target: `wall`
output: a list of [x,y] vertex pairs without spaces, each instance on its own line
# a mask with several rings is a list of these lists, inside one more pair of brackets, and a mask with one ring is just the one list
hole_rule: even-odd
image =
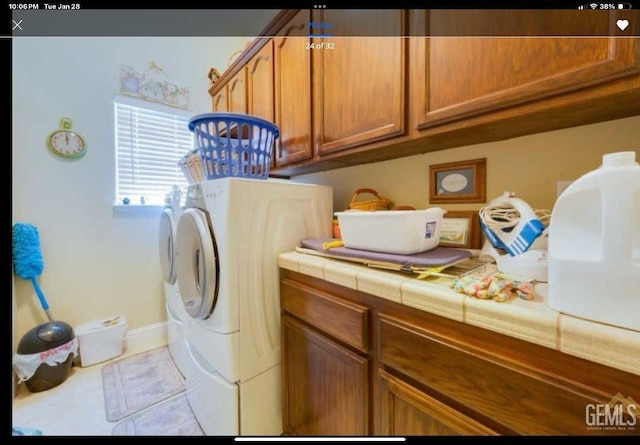
[[[223,72],[230,54],[245,45],[245,38],[21,38],[13,40],[12,181],[12,202],[13,222],[30,222],[39,228],[45,267],[40,282],[55,317],[75,325],[119,314],[125,315],[131,329],[149,325],[165,320],[162,285],[157,256],[158,212],[115,217],[112,209],[114,194],[113,96],[118,90],[118,68],[123,63],[143,68],[152,59],[172,77],[184,81],[192,91],[192,112],[210,111],[207,72],[211,66]],[[602,154],[612,151],[640,149],[640,116],[615,121],[449,150],[297,177],[295,181],[328,184],[334,187],[334,209],[344,209],[356,188],[371,187],[400,204],[428,208],[428,165],[482,157],[488,158],[487,199],[511,189],[537,208],[551,208],[555,198],[555,181],[572,179],[599,166]],[[54,157],[45,147],[45,138],[63,115],[73,119],[73,128],[87,139],[87,154],[79,160],[69,161]],[[30,284],[16,277],[15,282],[13,344],[27,330],[46,319]],[[479,205],[444,205],[443,208],[476,209]]]
[[[600,166],[603,154],[618,151],[635,151],[637,159],[640,163],[640,116],[628,118],[521,137],[508,140],[462,147],[382,162],[362,165],[296,177],[297,181],[332,185],[334,192],[334,210],[344,209],[350,201],[355,190],[359,188],[372,188],[398,205],[410,205],[418,209],[429,207],[429,165],[487,157],[487,177],[486,196],[488,201],[500,195],[505,191],[513,191],[535,208],[552,210],[556,197],[556,181],[573,180]],[[441,204],[442,208],[453,210],[466,210],[479,209],[484,204]],[[370,195],[364,195],[359,199],[371,199]]]
[[[113,97],[119,90],[119,66],[126,63],[144,71],[149,61],[155,61],[170,78],[184,82],[191,90],[191,111],[195,114],[210,111],[208,70],[214,66],[221,72],[226,68],[228,57],[248,40],[244,37],[190,38],[54,38],[13,38],[12,181],[12,221],[33,223],[39,230],[44,269],[39,281],[55,318],[69,323],[73,326],[121,314],[127,316],[129,328],[137,328],[165,320],[163,291],[157,251],[157,229],[160,210],[134,215],[113,215],[115,185],[114,154]],[[73,119],[73,129],[82,135],[88,144],[85,156],[77,160],[67,160],[53,156],[45,147],[45,139],[64,115]],[[47,320],[30,283],[15,277],[14,344],[28,329]]]

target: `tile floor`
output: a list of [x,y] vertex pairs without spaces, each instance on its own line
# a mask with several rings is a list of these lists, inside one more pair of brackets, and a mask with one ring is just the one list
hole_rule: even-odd
[[40,430],[44,436],[111,436],[111,432],[117,422],[108,422],[106,418],[101,370],[104,365],[132,354],[132,352],[101,363],[86,367],[73,366],[67,379],[59,385],[46,391],[31,393],[23,383],[18,386],[12,406],[12,425],[25,428],[34,428]]

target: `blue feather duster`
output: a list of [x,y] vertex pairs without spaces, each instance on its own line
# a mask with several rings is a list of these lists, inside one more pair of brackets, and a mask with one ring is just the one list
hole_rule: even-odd
[[51,316],[49,312],[49,307],[44,295],[39,286],[36,279],[43,271],[44,266],[40,246],[39,234],[36,227],[27,223],[16,223],[13,227],[13,259],[14,269],[17,276],[23,279],[31,281],[42,306],[51,321]]
[[21,223],[16,223],[13,227],[13,259],[15,272],[20,278],[29,279],[39,276],[43,271],[44,266],[40,248],[39,234],[37,228],[31,224]]

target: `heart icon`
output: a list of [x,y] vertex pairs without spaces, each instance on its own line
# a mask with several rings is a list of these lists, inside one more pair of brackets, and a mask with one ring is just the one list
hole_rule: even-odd
[[623,31],[628,27],[629,23],[629,21],[627,20],[619,20],[616,22],[619,29]]

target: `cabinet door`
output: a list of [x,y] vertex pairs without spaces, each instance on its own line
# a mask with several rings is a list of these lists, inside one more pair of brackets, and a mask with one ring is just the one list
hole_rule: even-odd
[[307,436],[365,436],[369,434],[369,410],[368,360],[318,333],[284,313],[282,318],[283,366],[283,427],[285,434]]
[[314,143],[318,154],[323,155],[405,134],[405,38],[400,37],[404,31],[405,14],[404,10],[324,10],[314,11],[313,22],[331,27],[319,31],[312,29],[312,33],[330,33],[332,28],[340,30],[341,36],[346,32],[350,36],[318,38],[313,39],[314,49],[310,51],[313,57]]
[[247,69],[245,65],[229,82],[228,87],[228,95],[229,111],[240,113],[247,113],[248,108],[247,95]]
[[[247,66],[248,90],[248,109],[250,114],[275,123],[274,112],[274,82],[273,49],[273,41],[269,40],[249,62]],[[272,152],[270,162],[272,168],[275,164],[275,156]],[[274,150],[277,148],[274,144]]]
[[273,71],[273,43],[270,39],[249,62],[247,66],[249,110],[249,114],[256,116],[274,123],[274,94]]
[[[590,35],[617,34],[616,19],[619,13],[599,11],[592,13],[575,10],[430,10],[416,12],[412,24],[413,31],[422,35],[429,34],[430,38],[417,38],[412,53],[415,69],[412,76],[412,95],[417,102],[416,120],[417,128],[422,129],[535,101],[617,79],[640,71],[640,39],[631,39],[607,37],[583,37]],[[530,37],[545,34],[557,29],[565,30],[567,36],[547,37]],[[510,37],[525,33],[528,37]],[[476,37],[497,35],[501,37]]]
[[227,91],[227,86],[225,85],[221,90],[212,97],[212,112],[228,112],[228,104],[227,100],[228,96]]
[[282,166],[310,159],[312,155],[311,126],[311,56],[307,46],[310,40],[307,36],[310,17],[309,10],[302,10],[282,28],[282,32],[274,39],[275,81],[275,119],[280,131],[280,136],[276,141],[276,148],[275,165]]
[[461,435],[495,435],[499,433],[422,392],[409,384],[380,369],[379,374],[380,404],[380,429],[379,434],[385,436],[438,436]]

